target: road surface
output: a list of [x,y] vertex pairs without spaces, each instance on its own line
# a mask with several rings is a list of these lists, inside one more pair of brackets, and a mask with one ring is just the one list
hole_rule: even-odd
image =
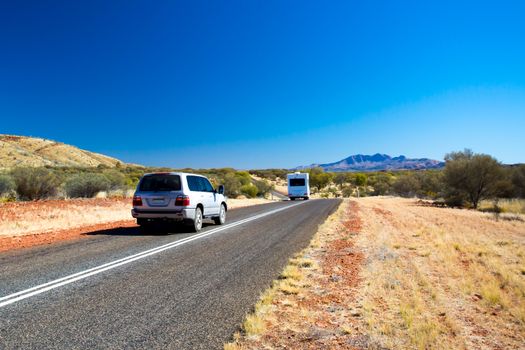
[[180,233],[165,235],[145,235],[135,228],[123,228],[92,233],[90,237],[43,247],[0,253],[0,349],[96,348],[159,349],[221,349],[239,327],[247,313],[251,311],[261,292],[268,288],[293,254],[306,246],[318,227],[339,204],[340,200],[312,200],[297,202],[280,202],[238,209],[229,212],[227,226],[206,226],[200,234]]

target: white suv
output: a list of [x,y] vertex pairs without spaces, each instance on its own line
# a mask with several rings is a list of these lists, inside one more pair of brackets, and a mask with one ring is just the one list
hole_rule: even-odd
[[224,189],[222,185],[215,190],[207,178],[200,175],[178,172],[145,174],[140,180],[133,198],[133,208],[131,212],[132,216],[137,219],[137,224],[144,228],[156,221],[166,220],[186,223],[194,232],[201,231],[203,218],[212,218],[217,225],[225,224],[227,207]]

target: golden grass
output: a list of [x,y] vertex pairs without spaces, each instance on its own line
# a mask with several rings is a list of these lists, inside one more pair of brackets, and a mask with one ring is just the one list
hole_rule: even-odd
[[[46,232],[63,229],[67,229],[126,220],[134,220],[131,216],[131,199],[118,197],[111,199],[106,199],[102,198],[81,200],[57,200],[34,202],[24,202],[0,204],[0,236],[16,236]],[[231,209],[267,203],[272,201],[259,198],[253,199],[228,199],[228,208]]]
[[[498,201],[498,206],[503,213],[525,214],[525,199],[502,199]],[[479,205],[479,210],[484,211],[490,211],[494,209],[494,201],[488,200],[482,200]]]
[[132,219],[130,212],[131,206],[130,199],[117,200],[97,199],[89,199],[87,200],[58,200],[35,202],[9,203],[5,204],[1,207],[0,236],[17,236],[30,234],[47,232],[55,230],[75,228],[85,226]]
[[[293,258],[270,289],[271,294],[263,294],[253,313],[247,319],[251,324],[245,326],[245,334],[238,334],[229,349],[298,348],[341,348],[341,344],[349,344],[347,339],[367,339],[361,348],[420,349],[512,349],[524,348],[525,340],[525,221],[496,220],[492,214],[477,211],[417,206],[414,200],[370,197],[357,200],[363,224],[360,231],[340,225],[346,218],[342,214],[347,202],[322,225],[307,249]],[[355,251],[365,255],[359,277],[360,282],[357,287],[348,289],[346,285],[328,282],[338,266],[326,271],[326,265],[317,266],[317,261],[326,261],[323,257],[334,256],[329,243],[336,238],[342,241],[349,240],[354,243]],[[315,340],[317,324],[336,325],[338,330],[326,326],[336,337]],[[296,341],[286,340],[291,333]],[[331,295],[337,299],[323,299]],[[338,307],[327,312],[334,304]]]
[[83,150],[73,146],[45,139],[20,136],[0,135],[0,167],[7,168],[11,168],[17,166],[30,166],[34,167],[45,166],[64,166],[87,167],[95,167],[99,165],[103,165],[113,167],[121,161],[114,158],[99,154]]
[[430,208],[417,206],[410,200],[390,198],[363,198],[358,201],[366,219],[363,231],[357,243],[367,254],[369,263],[364,268],[363,278],[366,282],[360,292],[365,311],[364,316],[370,335],[384,346],[391,348],[437,349],[488,348],[517,348],[525,344],[525,282],[522,271],[525,261],[525,223],[517,221],[495,221],[491,215],[469,210]]

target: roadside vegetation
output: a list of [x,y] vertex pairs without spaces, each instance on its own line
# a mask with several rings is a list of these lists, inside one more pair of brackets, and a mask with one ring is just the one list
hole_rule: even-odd
[[[322,168],[315,168],[304,170],[310,173],[310,186],[314,197],[329,198],[339,198],[381,196],[388,195],[429,200],[433,205],[476,209],[492,212],[496,215],[507,213],[525,213],[525,165],[505,166],[489,155],[476,154],[469,150],[449,153],[445,157],[446,164],[444,170],[396,171],[388,171],[361,173],[343,172],[334,173],[324,172]],[[35,200],[54,198],[88,198],[100,195],[119,198],[130,196],[142,175],[149,172],[178,171],[192,172],[208,176],[215,187],[222,183],[225,187],[226,195],[231,198],[267,198],[273,189],[286,195],[286,175],[291,170],[281,169],[269,169],[241,171],[230,168],[208,169],[194,169],[148,168],[137,166],[124,166],[119,163],[116,167],[101,166],[93,168],[55,167],[25,168],[16,168],[0,172],[0,201]]]
[[[525,214],[525,165],[505,166],[489,155],[473,153],[469,150],[449,153],[445,157],[446,164],[443,170],[386,171],[362,173],[342,172],[333,173],[324,172],[322,168],[316,168],[304,170],[310,173],[310,184],[313,195],[323,198],[341,198],[379,196],[388,195],[429,200],[432,205],[477,209],[494,212],[496,214],[509,212]],[[286,177],[286,170],[259,170],[251,173],[266,179],[276,185],[282,182]]]
[[197,173],[209,177],[214,186],[225,184],[226,195],[231,198],[246,198],[267,197],[273,188],[271,182],[265,179],[254,180],[248,171],[239,171],[230,168],[214,169],[182,169],[160,168],[148,168],[136,166],[118,166],[113,168],[102,166],[94,168],[47,167],[20,167],[0,172],[0,202],[71,198],[92,198],[101,194],[106,197],[116,198],[129,197],[132,193],[142,175],[151,172],[182,171]]
[[225,348],[229,350],[274,348],[329,349],[518,349],[525,345],[525,268],[525,222],[517,220],[496,220],[493,215],[477,211],[429,206],[417,200],[391,197],[368,197],[344,201],[339,210],[321,226],[308,247],[293,258],[270,288],[262,294],[253,312],[246,317],[241,330]]

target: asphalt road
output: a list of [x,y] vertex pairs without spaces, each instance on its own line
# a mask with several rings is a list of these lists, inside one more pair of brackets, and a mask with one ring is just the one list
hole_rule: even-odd
[[339,204],[339,200],[312,200],[303,202],[280,202],[229,211],[227,226],[206,226],[200,235],[185,233],[144,235],[136,228],[125,228],[95,232],[90,237],[43,247],[0,253],[0,349],[87,349],[125,348],[130,349],[222,349],[222,344],[230,339],[261,294],[278,275],[292,255],[306,246],[318,227]]

